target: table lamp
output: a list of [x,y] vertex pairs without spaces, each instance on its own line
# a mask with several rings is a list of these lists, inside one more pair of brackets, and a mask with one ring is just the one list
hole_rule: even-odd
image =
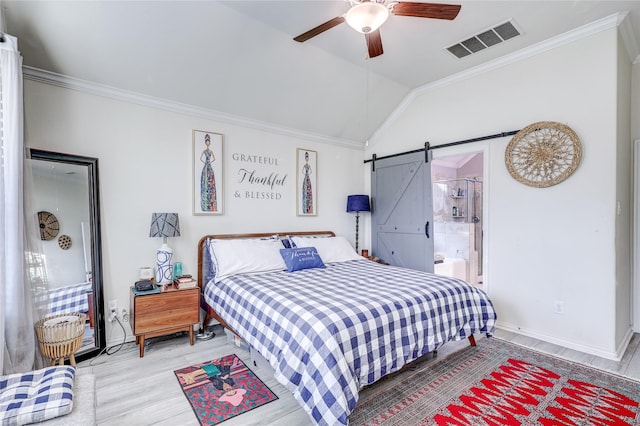
[[173,274],[171,261],[173,254],[173,250],[167,245],[167,238],[180,236],[179,219],[177,213],[153,213],[152,218],[149,237],[163,237],[163,243],[157,251],[156,258],[156,282],[159,284],[168,284],[172,282]]
[[347,212],[356,212],[356,228],[355,249],[358,253],[358,244],[359,216],[359,212],[369,212],[370,208],[369,195],[349,195],[347,201]]

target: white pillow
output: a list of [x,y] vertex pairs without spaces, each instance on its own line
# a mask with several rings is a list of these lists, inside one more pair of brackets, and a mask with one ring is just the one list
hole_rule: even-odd
[[210,248],[211,258],[215,266],[215,283],[226,277],[237,274],[275,271],[280,270],[285,270],[286,266],[279,250],[283,247],[281,242],[277,239],[268,239],[264,240],[250,239],[212,239],[210,242]]
[[324,263],[341,262],[351,260],[364,259],[357,254],[352,246],[345,238],[340,236],[325,238],[301,237],[293,236],[291,237],[297,248],[298,247],[315,247],[317,251]]

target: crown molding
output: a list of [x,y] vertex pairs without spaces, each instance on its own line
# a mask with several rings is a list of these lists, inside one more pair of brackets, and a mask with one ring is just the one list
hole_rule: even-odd
[[193,117],[222,122],[271,133],[354,149],[364,150],[364,145],[358,142],[285,127],[230,114],[160,98],[150,96],[64,75],[28,66],[23,66],[23,75],[25,79],[54,86],[78,91],[98,96],[148,107]]
[[[373,134],[369,139],[370,143],[368,149],[376,145],[378,141],[376,136],[393,124],[415,100],[418,96],[500,68],[524,60],[542,53],[606,30],[617,27],[621,22],[629,22],[625,27],[626,32],[626,27],[631,25],[629,19],[624,19],[629,12],[620,12],[608,16],[564,33],[488,62],[419,87],[411,91]],[[635,45],[635,40],[631,32],[632,39]]]
[[619,14],[619,31],[621,35],[622,39],[630,59],[633,64],[637,64],[640,63],[640,50],[638,44],[636,40],[634,29],[628,12],[624,12]]

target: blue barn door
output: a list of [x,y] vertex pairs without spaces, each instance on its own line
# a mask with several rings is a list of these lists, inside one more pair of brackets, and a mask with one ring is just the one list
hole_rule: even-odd
[[393,265],[430,272],[434,271],[433,252],[433,227],[432,190],[430,162],[425,162],[425,152],[417,152],[409,154],[376,160],[372,168],[371,180],[372,190],[372,254]]

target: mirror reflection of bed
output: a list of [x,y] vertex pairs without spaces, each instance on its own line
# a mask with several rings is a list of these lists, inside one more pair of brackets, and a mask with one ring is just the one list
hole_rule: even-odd
[[[53,224],[48,233],[41,233],[41,252],[43,268],[33,268],[30,272],[33,276],[41,278],[49,293],[49,299],[46,315],[84,313],[87,317],[82,346],[77,354],[88,356],[90,352],[100,346],[104,330],[100,331],[100,321],[97,321],[96,303],[101,300],[101,285],[94,280],[95,251],[93,243],[96,239],[92,225],[96,213],[93,184],[97,182],[96,171],[80,157],[37,150],[32,150],[30,165],[32,169],[33,185],[32,209],[39,218],[47,218],[48,222]],[[46,225],[40,219],[40,228]],[[97,291],[99,301],[95,298]]]

